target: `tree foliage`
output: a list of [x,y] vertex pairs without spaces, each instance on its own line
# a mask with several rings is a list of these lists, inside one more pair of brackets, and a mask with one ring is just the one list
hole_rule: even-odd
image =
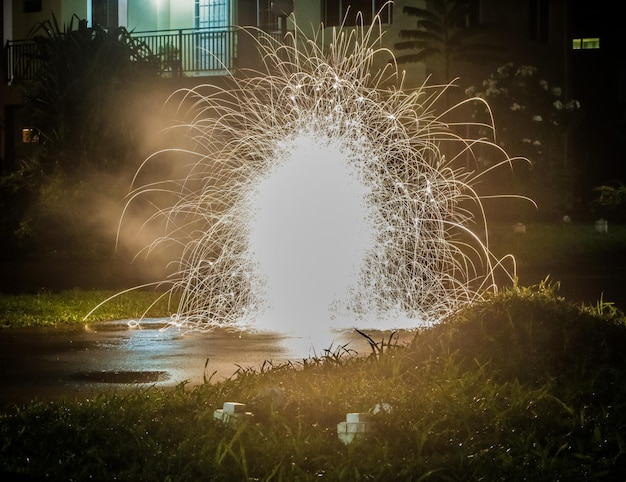
[[597,196],[592,203],[592,207],[599,216],[614,221],[622,223],[626,221],[626,185],[617,180],[612,182],[601,185],[594,188],[593,191]]
[[582,114],[580,103],[577,99],[566,98],[561,87],[548,81],[537,67],[529,65],[516,65],[512,61],[497,67],[479,87],[471,86],[466,89],[466,94],[470,97],[477,97],[487,100],[489,108],[489,113],[483,103],[478,103],[475,115],[479,121],[487,121],[492,113],[496,122],[497,132],[501,145],[515,154],[525,156],[533,160],[559,165],[566,163],[562,140],[563,136],[579,122]]
[[74,17],[62,28],[54,18],[37,25],[29,37],[36,46],[31,61],[36,68],[34,80],[16,79],[23,87],[25,106],[23,118],[26,126],[35,130],[38,147],[14,172],[0,178],[0,192],[4,206],[0,219],[0,236],[6,249],[4,254],[10,257],[38,257],[95,258],[109,255],[114,246],[114,223],[106,216],[116,210],[125,190],[124,174],[135,156],[144,157],[139,151],[144,118],[151,101],[150,90],[160,73],[160,63],[145,44],[132,37],[125,28],[88,27],[86,21]]
[[[567,136],[579,123],[583,114],[579,100],[567,98],[561,87],[549,81],[537,67],[529,65],[519,65],[509,62],[498,67],[478,86],[471,86],[466,89],[468,98],[482,98],[488,103],[488,107],[482,102],[477,102],[473,115],[478,125],[489,125],[492,115],[495,123],[497,141],[511,156],[523,156],[531,161],[532,171],[525,174],[518,172],[516,177],[520,188],[538,202],[540,211],[552,219],[557,219],[572,209],[577,201],[573,197],[573,185],[575,173],[568,161]],[[487,169],[493,162],[489,158],[481,158]],[[478,134],[485,136],[489,135],[490,130],[485,127]]]
[[411,51],[397,56],[398,63],[412,63],[421,62],[434,57],[441,61],[443,81],[449,81],[453,64],[460,61],[479,63],[501,59],[504,53],[500,46],[495,42],[492,36],[496,29],[492,24],[474,22],[471,18],[472,14],[471,2],[467,0],[427,0],[425,8],[413,6],[407,6],[403,7],[403,14],[417,18],[415,29],[404,29],[400,31],[401,42],[395,43],[394,47],[398,50]]
[[39,131],[39,138],[45,149],[45,158],[52,158],[56,164],[82,162],[121,163],[131,149],[136,131],[135,110],[138,106],[132,93],[150,80],[158,77],[160,64],[145,44],[133,38],[124,27],[105,29],[98,26],[89,29],[86,22],[74,17],[67,25],[61,28],[55,18],[38,25],[30,35],[36,46],[35,60],[38,66],[35,81],[25,85],[25,101],[28,119],[32,127]]

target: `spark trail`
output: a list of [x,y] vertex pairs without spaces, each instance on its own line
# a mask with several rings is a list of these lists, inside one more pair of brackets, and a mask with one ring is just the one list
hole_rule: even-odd
[[[403,90],[403,79],[390,53],[380,46],[380,27],[375,23],[368,29],[334,30],[327,46],[321,33],[307,39],[298,29],[281,44],[260,34],[258,43],[267,71],[243,78],[232,77],[230,87],[203,86],[186,92],[183,103],[192,120],[181,126],[189,130],[195,147],[184,152],[188,168],[181,180],[166,180],[138,188],[131,196],[131,202],[163,190],[176,197],[171,205],[159,208],[150,221],[163,220],[167,231],[146,249],[151,250],[166,242],[182,246],[179,260],[170,280],[170,290],[181,298],[172,323],[194,331],[216,327],[257,328],[308,333],[330,327],[390,328],[413,327],[436,322],[447,314],[497,289],[493,271],[502,263],[491,256],[485,234],[487,230],[480,199],[472,187],[480,175],[457,166],[478,146],[495,151],[505,165],[511,161],[498,148],[486,140],[462,138],[454,134],[454,125],[444,122],[454,109],[436,116],[433,109],[446,87]],[[374,74],[374,59],[382,55],[392,60]],[[453,146],[450,160],[441,153],[444,145]],[[140,171],[149,169],[152,160],[147,160]]]

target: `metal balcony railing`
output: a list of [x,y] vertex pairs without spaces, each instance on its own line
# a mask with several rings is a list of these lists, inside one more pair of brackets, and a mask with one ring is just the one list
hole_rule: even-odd
[[[161,60],[162,75],[172,77],[225,75],[236,67],[237,59],[241,57],[240,51],[244,51],[243,56],[249,57],[250,53],[245,50],[250,48],[250,43],[244,40],[250,39],[250,35],[234,27],[218,29],[184,29],[132,32],[130,36],[144,42],[153,54]],[[14,84],[34,79],[41,61],[37,56],[36,44],[30,40],[9,40],[5,45],[7,84]],[[277,40],[282,37],[278,34],[267,34]]]
[[234,62],[237,51],[237,31],[233,28],[226,29],[204,30],[187,29],[152,31],[133,33],[133,37],[144,42],[152,52],[161,59],[163,71],[168,72],[175,76],[188,75],[222,75],[234,68]]
[[5,80],[8,84],[17,79],[29,80],[34,78],[38,68],[39,64],[36,57],[37,52],[36,43],[26,40],[9,40],[5,46],[6,62],[6,69],[7,77]]

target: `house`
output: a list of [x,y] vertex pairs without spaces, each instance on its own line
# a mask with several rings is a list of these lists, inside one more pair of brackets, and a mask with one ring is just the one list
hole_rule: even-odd
[[[33,26],[54,16],[63,25],[75,17],[106,27],[123,26],[147,43],[154,53],[163,56],[165,78],[178,79],[185,85],[216,80],[229,72],[236,74],[240,68],[259,65],[255,47],[238,27],[255,27],[280,39],[283,33],[294,28],[293,17],[305,35],[321,28],[330,29],[344,23],[349,27],[355,24],[355,12],[361,12],[364,22],[368,23],[376,13],[380,13],[383,34],[381,46],[393,50],[402,30],[415,28],[416,19],[403,13],[404,6],[425,6],[424,0],[289,0],[14,0],[3,2],[2,36],[5,47],[1,70],[4,80],[1,91],[3,132],[0,148],[3,171],[14,164],[22,137],[15,115],[21,107],[18,65],[19,49],[23,47]],[[494,23],[504,35],[501,40],[516,47],[512,52],[520,63],[529,63],[539,67],[559,83],[565,91],[577,96],[598,118],[586,121],[590,126],[605,123],[619,127],[617,135],[623,144],[622,128],[624,124],[624,65],[616,61],[619,50],[619,28],[611,28],[618,16],[605,14],[592,7],[582,7],[574,0],[467,0],[471,6],[466,25]],[[406,72],[406,87],[420,86],[429,75],[436,79],[437,70],[434,61],[400,65]],[[485,79],[484,70],[473,73],[471,65],[460,63],[453,77]],[[608,158],[616,154],[603,143],[602,153]],[[611,109],[597,107],[604,100],[613,101]],[[594,91],[593,87],[600,78],[603,87]],[[586,163],[597,169],[597,161],[590,159]],[[623,168],[610,171],[622,175]],[[609,92],[614,92],[612,99],[605,99]],[[587,152],[594,150],[587,145]]]
[[356,11],[363,12],[363,20],[367,25],[378,11],[384,24],[389,25],[392,17],[393,5],[382,0],[349,1],[267,0],[93,0],[84,1],[68,0],[62,1],[23,0],[4,3],[4,19],[13,19],[4,23],[3,42],[7,47],[9,56],[6,75],[8,83],[23,80],[25,74],[19,71],[20,52],[35,26],[54,17],[61,27],[76,19],[85,19],[88,27],[97,25],[107,28],[122,26],[147,43],[154,54],[172,57],[171,61],[178,61],[179,74],[190,76],[224,75],[227,71],[246,63],[245,58],[251,54],[239,27],[254,27],[278,37],[294,27],[293,18],[297,18],[298,25],[309,34],[323,23],[327,27],[341,25],[347,12],[355,13],[346,17],[348,24],[354,24]]
[[[28,82],[38,65],[29,53],[33,46],[29,38],[33,29],[43,22],[56,20],[61,29],[70,22],[86,21],[88,27],[97,25],[107,28],[123,26],[135,37],[145,42],[154,54],[161,57],[163,64],[163,77],[177,80],[178,84],[170,82],[172,90],[181,85],[188,86],[204,82],[217,82],[219,78],[244,68],[261,66],[252,36],[238,27],[253,27],[281,39],[285,32],[294,28],[293,17],[297,18],[298,24],[308,34],[319,29],[322,22],[330,28],[341,25],[347,12],[363,12],[364,22],[370,22],[372,17],[380,11],[386,26],[390,23],[394,6],[382,0],[346,0],[339,2],[332,0],[94,0],[14,0],[3,2],[2,38],[5,48],[1,71],[4,80],[1,90],[3,131],[0,146],[3,173],[16,164],[15,160],[26,153],[30,136],[23,134],[19,112],[22,106],[21,85]],[[355,24],[355,16],[346,22]]]

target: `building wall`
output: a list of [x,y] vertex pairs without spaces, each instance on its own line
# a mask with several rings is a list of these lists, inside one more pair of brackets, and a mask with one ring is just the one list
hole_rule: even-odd
[[33,27],[40,23],[50,19],[52,12],[61,24],[62,19],[62,12],[61,8],[62,0],[42,0],[42,9],[38,12],[24,12],[23,4],[25,3],[21,0],[13,0],[13,6],[12,39],[22,39],[27,38]]
[[321,3],[320,1],[301,0],[294,0],[294,15],[288,23],[288,29],[293,29],[293,17],[302,31],[306,34],[310,34],[312,30],[316,32],[319,28],[322,20]]
[[[393,7],[393,20],[391,24],[382,24],[383,32],[377,47],[393,50],[394,44],[400,40],[399,33],[401,29],[410,29],[415,28],[415,18],[402,15],[402,10],[405,5],[414,6],[424,4],[424,0],[395,0]],[[294,0],[294,16],[288,24],[288,29],[293,29],[293,18],[297,23],[300,30],[306,35],[318,32],[323,21],[322,0]],[[399,72],[405,74],[405,84],[408,89],[422,85],[426,76],[424,63],[399,65]],[[382,53],[375,58],[374,69],[384,69],[392,56],[388,53]],[[331,41],[333,33],[338,27],[324,27],[324,41],[327,43]],[[348,34],[354,27],[343,27]],[[376,31],[373,35],[377,35],[381,32]]]
[[[62,29],[71,22],[74,15],[81,19],[86,19],[88,12],[88,2],[91,0],[42,0],[41,4],[42,8],[39,12],[24,12],[24,0],[12,0],[12,31],[10,34],[12,39],[23,39],[27,38],[32,29],[41,23],[56,18],[60,28]],[[73,19],[74,25],[77,26],[77,20]]]
[[184,29],[194,28],[195,4],[194,0],[128,0],[128,23],[127,28],[137,32],[157,30]]
[[195,11],[194,0],[188,0],[184,1],[176,0],[170,0],[170,28],[195,28],[194,21]]
[[[87,19],[88,9],[88,5],[92,0],[62,0],[61,5],[62,17],[64,22],[68,22],[72,18],[74,14],[80,19]],[[41,3],[46,4],[45,0]],[[74,20],[75,25],[77,20]]]
[[[416,19],[402,13],[403,8],[408,5],[421,7],[425,6],[425,0],[395,0],[393,8],[393,20],[392,24],[387,26],[386,30],[382,38],[382,47],[393,50],[394,44],[400,41],[400,31],[414,29],[416,25]],[[405,86],[409,89],[420,87],[424,82],[427,75],[425,63],[407,63],[398,66],[399,71],[405,75]],[[378,67],[381,68],[385,65],[379,64]]]
[[[567,79],[568,75],[568,62],[571,44],[571,35],[568,29],[571,23],[568,0],[550,0],[548,4],[547,19],[531,19],[530,2],[503,2],[499,0],[481,0],[481,22],[496,22],[507,35],[503,40],[511,47],[510,60],[522,64],[532,65],[540,68],[543,73],[551,79]],[[532,21],[545,23],[547,30],[547,37],[542,40],[532,37],[530,33]],[[563,80],[561,87],[566,90],[567,86]]]
[[[166,30],[178,28],[193,28],[193,0],[176,1],[168,0],[128,0],[128,22],[127,29],[139,32],[143,31],[162,30]],[[186,16],[181,12],[190,11]]]
[[127,26],[128,30],[143,31],[156,30],[158,23],[158,13],[154,7],[154,2],[133,0],[128,0],[128,7]]

